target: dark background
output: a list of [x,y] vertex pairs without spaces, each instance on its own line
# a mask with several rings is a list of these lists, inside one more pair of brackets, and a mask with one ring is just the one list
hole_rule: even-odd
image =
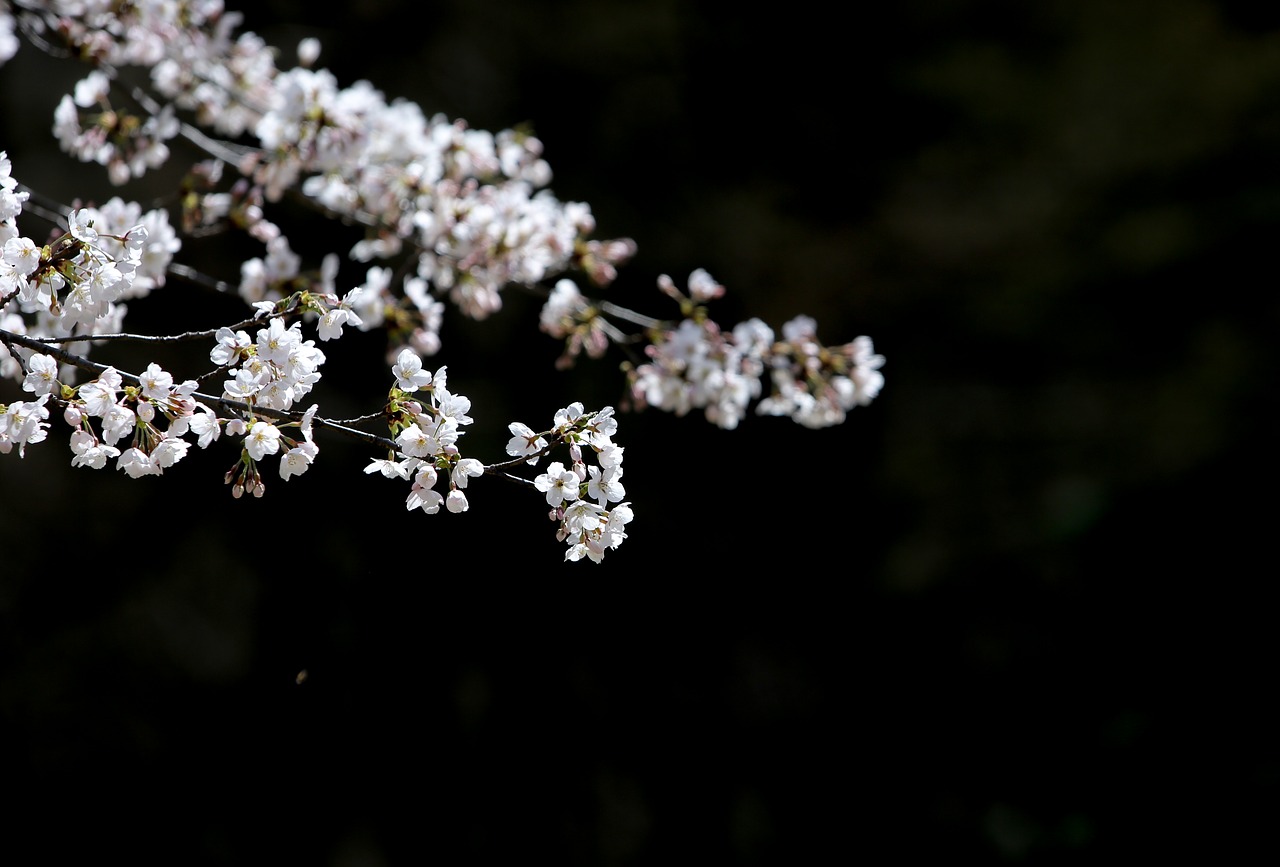
[[[566,564],[537,498],[494,481],[476,481],[466,516],[404,514],[402,485],[361,474],[368,450],[325,440],[315,469],[253,501],[232,501],[220,475],[236,456],[216,446],[155,480],[70,469],[62,435],[0,463],[0,700],[5,782],[22,803],[5,811],[4,840],[55,864],[82,848],[157,864],[483,864],[536,860],[568,865],[883,863],[942,856],[988,863],[1060,863],[1196,852],[1229,858],[1266,839],[1277,805],[1271,582],[1275,424],[1266,421],[1275,376],[1275,237],[1280,218],[1280,15],[1238,2],[789,4],[765,10],[687,2],[358,3],[334,15],[282,0],[254,4],[247,26],[288,51],[302,34],[322,38],[321,66],[487,130],[530,122],[545,145],[559,198],[590,202],[604,237],[633,236],[640,250],[606,297],[645,313],[670,316],[654,280],[705,266],[730,292],[713,311],[722,323],[812,314],[829,345],[868,333],[887,357],[883,395],[836,429],[809,432],[781,419],[749,418],[734,432],[649,411],[619,420],[635,520],[628,541],[601,564]],[[556,373],[557,344],[536,333],[537,300],[508,292],[503,313],[480,325],[447,318],[438,364],[474,403],[467,454],[495,460],[513,418],[539,427],[567,402],[621,403],[617,358]],[[19,180],[61,199],[114,194],[97,173],[68,170],[47,132],[63,83],[27,45],[0,73],[0,140]],[[363,369],[331,345],[320,407],[374,409],[388,376],[380,358]],[[162,327],[179,286],[172,283],[135,314]],[[217,249],[190,244],[181,258],[218,269]]]

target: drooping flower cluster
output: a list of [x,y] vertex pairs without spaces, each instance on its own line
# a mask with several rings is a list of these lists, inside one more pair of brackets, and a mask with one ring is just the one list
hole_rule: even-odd
[[[114,457],[117,467],[135,478],[145,475],[158,475],[185,457],[189,444],[181,438],[189,431],[198,433],[206,446],[205,433],[213,417],[208,408],[191,399],[197,384],[191,380],[176,385],[171,375],[153,362],[134,383],[126,385],[121,374],[109,366],[95,379],[76,387],[60,382],[57,362],[52,356],[36,353],[27,358],[23,389],[38,396],[37,401],[11,403],[0,418],[0,452],[8,452],[15,443],[22,455],[25,445],[42,441],[46,435],[49,400],[56,399],[64,407],[63,418],[72,429],[70,444],[73,453],[72,466],[101,469]],[[123,452],[116,444],[124,440],[129,442]]]
[[[191,398],[197,388],[194,380],[175,384],[172,376],[155,363],[151,363],[135,385],[126,385],[120,373],[110,367],[96,379],[80,386],[66,405],[64,420],[74,429],[71,437],[72,465],[101,469],[109,459],[116,458],[118,468],[133,478],[149,475],[159,475],[185,457],[190,444],[181,438],[190,430],[196,414],[196,402]],[[196,429],[205,429],[209,418],[207,409]],[[128,442],[124,451],[115,444],[122,441]],[[101,436],[91,422],[97,418]]]
[[[554,460],[534,480],[534,486],[543,493],[551,510],[549,517],[558,524],[557,538],[568,544],[565,560],[576,561],[586,558],[599,563],[607,550],[616,549],[626,537],[624,527],[634,518],[630,503],[622,501],[627,493],[621,481],[624,448],[613,443],[612,438],[618,427],[612,406],[593,413],[585,412],[583,404],[575,402],[555,413],[552,429],[542,433],[535,432],[523,423],[513,422],[508,426],[512,435],[506,447],[507,453],[518,459],[534,463],[556,445],[568,446],[569,465]],[[595,464],[586,464],[586,457],[594,457]]]
[[[278,473],[281,479],[287,481],[294,476],[303,474],[313,463],[320,450],[313,438],[313,425],[319,405],[312,405],[297,422],[279,425],[268,419],[250,414],[248,418],[236,417],[226,422],[226,434],[233,436],[243,436],[243,443],[240,458],[225,475],[225,482],[232,485],[232,495],[238,499],[247,491],[258,497],[263,497],[265,487],[258,464],[268,455],[279,455]],[[218,438],[218,421],[216,417],[206,429],[209,437]],[[282,427],[298,427],[302,439],[296,439],[285,434]],[[199,442],[203,448],[207,443],[206,435],[202,434]]]
[[[478,459],[461,457],[458,445],[463,426],[471,423],[469,399],[448,390],[446,367],[433,372],[423,369],[420,358],[411,348],[404,348],[391,369],[397,383],[391,389],[385,411],[396,448],[389,451],[387,457],[371,461],[365,468],[366,474],[378,473],[388,478],[412,479],[411,489],[406,501],[406,510],[420,509],[428,514],[436,514],[443,505],[448,512],[459,513],[470,509],[465,490],[470,479],[483,474],[484,466]],[[434,488],[442,476],[447,480],[447,492],[442,494]],[[425,395],[425,401],[414,395],[420,391]]]

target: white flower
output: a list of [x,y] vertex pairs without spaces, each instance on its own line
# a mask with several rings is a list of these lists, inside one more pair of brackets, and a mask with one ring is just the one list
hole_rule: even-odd
[[18,236],[6,240],[3,247],[3,262],[12,267],[15,274],[28,277],[40,265],[41,249],[29,238]]
[[617,433],[617,422],[613,406],[606,406],[593,415],[585,431],[588,442],[598,448],[603,448],[611,445],[611,437]]
[[634,515],[629,503],[620,503],[612,508],[608,514],[608,519],[602,533],[610,548],[616,549],[626,537],[623,527],[633,519]]
[[29,402],[15,401],[9,404],[4,412],[0,414],[0,453],[8,453],[14,443],[18,444],[20,457],[25,457],[25,445],[42,442],[47,437],[49,409],[45,406],[51,395],[46,394],[40,396],[38,400]]
[[68,219],[70,234],[76,239],[89,243],[96,241],[98,236],[92,225],[94,221],[92,210],[78,209],[71,212]]
[[300,446],[292,449],[282,456],[280,461],[279,472],[281,479],[288,480],[291,476],[303,474],[311,464],[313,456],[309,450]]
[[614,445],[610,445],[599,450],[597,454],[597,460],[600,466],[607,469],[616,468],[620,468],[626,448]]
[[473,419],[467,414],[471,407],[470,399],[462,395],[454,394],[437,384],[436,394],[437,406],[442,423],[453,426],[464,425],[472,423]]
[[110,83],[106,75],[97,69],[88,73],[86,77],[76,83],[73,99],[76,105],[86,108],[91,107],[100,102],[106,102],[109,93]]
[[224,382],[224,396],[237,400],[246,400],[260,391],[264,386],[254,371],[242,368],[236,371],[235,378]]
[[111,404],[102,421],[103,436],[112,443],[132,434],[136,421],[135,413],[127,407],[120,404]]
[[428,462],[424,462],[418,469],[414,481],[414,485],[423,488],[433,488],[438,478],[438,474],[434,465]]
[[74,467],[86,466],[95,469],[103,469],[108,459],[119,456],[120,452],[118,448],[100,443],[93,435],[84,430],[76,430],[71,434],[70,447],[75,455],[70,463]]
[[129,448],[120,455],[116,466],[132,478],[139,478],[146,475],[158,475],[161,471],[152,461],[150,457],[137,448]]
[[440,493],[434,490],[421,487],[415,484],[406,500],[406,509],[410,511],[419,508],[428,514],[436,514],[445,500]]
[[513,435],[506,445],[507,454],[517,457],[534,455],[527,460],[528,464],[533,465],[537,463],[537,453],[547,447],[547,441],[543,437],[521,422],[513,422],[508,425],[508,429]]
[[598,537],[586,536],[579,541],[575,541],[566,552],[565,559],[571,561],[580,561],[584,556],[597,563],[602,562],[605,546]]
[[96,381],[90,382],[83,385],[78,389],[78,395],[84,402],[85,412],[92,417],[105,418],[115,404],[117,393],[122,384],[121,374],[113,368],[108,368],[101,373]]
[[251,426],[245,440],[245,447],[252,459],[256,461],[261,460],[266,454],[276,454],[280,446],[280,431],[273,425],[265,421],[257,420]]
[[307,67],[312,66],[318,58],[321,46],[319,40],[313,37],[308,37],[300,40],[296,49],[298,58],[300,65]]
[[406,501],[406,510],[421,509],[428,514],[436,514],[444,503],[444,497],[432,489],[438,477],[434,466],[429,463],[423,463],[416,475],[409,495]]
[[392,368],[392,372],[397,381],[397,387],[403,391],[413,392],[432,383],[433,377],[431,372],[422,369],[421,359],[412,349],[406,348],[400,352],[396,363]]
[[172,375],[161,369],[158,364],[151,362],[145,371],[139,378],[143,395],[157,401],[163,401],[168,398],[174,383]]
[[587,500],[578,500],[565,508],[564,517],[564,524],[570,536],[579,536],[580,534],[592,532],[602,524],[603,520],[604,509],[600,506]]
[[292,327],[286,328],[282,319],[276,318],[271,320],[267,328],[259,330],[257,337],[258,358],[284,367],[295,347],[301,343],[301,323],[295,322]]
[[725,293],[725,287],[717,283],[705,269],[699,268],[691,272],[688,282],[689,296],[695,301],[701,303],[722,297]]
[[584,405],[580,402],[574,402],[567,407],[559,410],[555,413],[553,424],[557,430],[564,430],[576,427],[580,423],[584,410]]
[[57,362],[52,356],[41,354],[31,355],[28,364],[29,371],[23,381],[23,389],[39,396],[51,393],[57,384],[58,368]]
[[300,422],[300,430],[305,440],[308,444],[313,442],[313,427],[315,415],[318,411],[318,404],[313,404],[305,412]]
[[452,484],[458,488],[465,489],[470,477],[478,477],[484,474],[484,466],[481,461],[471,458],[462,458],[453,469],[451,475]]
[[572,470],[566,469],[560,461],[554,461],[548,465],[547,472],[536,477],[534,481],[535,487],[546,495],[546,502],[553,507],[559,506],[562,502],[576,500],[579,496],[580,479]]
[[150,456],[154,464],[161,469],[169,468],[183,458],[187,453],[190,443],[175,437],[165,437],[153,450]]
[[247,332],[243,331],[233,331],[229,328],[223,327],[217,331],[216,337],[218,344],[210,353],[210,358],[213,363],[219,366],[229,366],[235,364],[248,348],[252,346],[252,342]]
[[574,323],[574,317],[587,305],[581,293],[574,281],[565,278],[557,281],[547,299],[540,314],[540,328],[553,337],[565,337]]
[[355,317],[356,322],[351,323],[358,325],[359,321],[350,310],[340,307],[336,307],[328,310],[321,316],[317,325],[318,335],[321,340],[326,341],[341,338],[343,326]]
[[588,496],[594,499],[602,506],[606,505],[609,501],[621,501],[625,496],[625,489],[619,480],[622,474],[621,468],[603,470],[599,467],[589,466]]
[[424,458],[432,457],[439,451],[440,445],[436,439],[425,432],[415,423],[408,426],[395,440],[405,454],[411,457]]
[[405,462],[401,462],[385,459],[374,459],[364,469],[364,473],[369,474],[377,472],[387,478],[395,478],[408,479],[410,471]]
[[221,431],[217,416],[209,407],[200,404],[189,420],[188,429],[197,435],[197,445],[203,450],[219,437]]

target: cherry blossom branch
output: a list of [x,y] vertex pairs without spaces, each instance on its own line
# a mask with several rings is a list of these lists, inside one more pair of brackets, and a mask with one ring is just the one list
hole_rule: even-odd
[[[865,336],[835,347],[818,342],[816,321],[797,315],[778,331],[756,319],[721,328],[709,310],[726,289],[699,268],[681,289],[664,273],[656,284],[679,314],[663,320],[598,297],[637,252],[631,239],[598,240],[590,206],[552,197],[541,142],[527,130],[487,132],[384,96],[365,81],[343,88],[327,70],[312,68],[319,44],[304,39],[295,68],[278,68],[278,55],[217,0],[187,4],[69,4],[31,0],[0,0],[0,66],[14,53],[14,31],[49,56],[86,61],[90,70],[54,108],[54,134],[69,157],[103,165],[112,184],[123,187],[172,160],[171,141],[198,154],[179,187],[150,210],[117,196],[99,205],[67,209],[48,204],[12,177],[7,153],[0,156],[0,380],[15,380],[36,399],[0,403],[0,454],[45,441],[50,404],[60,407],[71,432],[72,466],[101,469],[111,461],[131,478],[162,473],[185,456],[192,437],[200,449],[227,435],[239,446],[239,458],[225,476],[234,496],[263,496],[262,462],[275,455],[282,480],[306,472],[320,452],[312,433],[323,428],[386,451],[364,470],[411,483],[405,508],[464,513],[468,480],[488,473],[542,493],[569,560],[599,560],[622,542],[632,515],[621,480],[623,448],[613,443],[617,423],[612,406],[588,413],[579,402],[561,408],[542,432],[512,421],[507,460],[486,465],[458,450],[471,402],[450,388],[445,369],[426,370],[421,358],[438,353],[445,305],[479,321],[501,309],[505,290],[524,290],[543,297],[537,328],[564,345],[557,367],[623,352],[629,410],[651,407],[682,415],[697,411],[721,428],[734,429],[747,413],[787,416],[807,428],[837,424],[880,393],[883,361]],[[381,411],[345,423],[298,410],[321,377],[322,365],[347,328],[385,331],[393,381]],[[161,288],[174,277],[241,299],[254,314],[229,326],[164,335],[141,334],[122,327],[129,302]],[[365,273],[338,286],[343,257],[329,252],[316,267],[305,267],[274,215],[285,196],[362,234],[345,256]],[[132,375],[87,358],[92,347],[109,341],[161,346],[209,340],[212,371],[178,384],[157,362]],[[263,245],[263,255],[238,262],[239,282],[228,282],[176,261],[185,239],[239,231]],[[21,234],[16,220],[25,212],[58,228],[43,244]],[[511,472],[521,463],[546,469],[530,481]],[[355,427],[379,420],[388,425],[389,437]],[[222,376],[222,391],[200,391],[200,384]]]

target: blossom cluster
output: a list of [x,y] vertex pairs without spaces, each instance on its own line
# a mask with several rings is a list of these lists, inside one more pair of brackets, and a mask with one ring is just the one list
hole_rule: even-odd
[[[735,429],[755,399],[757,414],[787,416],[805,427],[817,428],[840,424],[852,408],[868,404],[881,391],[883,357],[874,353],[870,337],[862,336],[842,347],[825,347],[816,338],[816,322],[809,316],[798,316],[784,324],[782,340],[777,340],[771,327],[754,317],[726,332],[707,315],[703,303],[722,296],[725,290],[702,268],[690,274],[688,296],[680,292],[667,274],[658,279],[664,293],[680,300],[688,316],[672,327],[656,329],[645,351],[649,360],[629,370],[632,396],[639,406],[651,406],[682,415],[700,408],[708,420],[725,429]],[[772,393],[760,400],[766,372]]]
[[49,427],[47,403],[53,399],[63,406],[63,419],[71,430],[71,466],[103,469],[110,459],[131,478],[161,474],[184,458],[191,444],[182,438],[190,433],[202,449],[219,438],[224,423],[228,434],[244,436],[241,459],[226,480],[238,479],[233,493],[238,496],[248,489],[260,497],[265,489],[255,463],[286,446],[279,465],[282,479],[303,473],[319,452],[312,438],[312,420],[318,407],[313,405],[297,424],[303,434],[301,442],[283,436],[276,424],[252,416],[222,421],[208,404],[195,400],[197,383],[191,379],[177,384],[170,374],[153,361],[140,376],[128,378],[110,366],[94,379],[77,386],[59,382],[57,361],[51,356],[35,353],[27,357],[23,389],[37,395],[37,400],[0,405],[0,453],[8,453],[16,443],[22,455],[26,445],[44,441]]
[[63,96],[55,112],[54,132],[63,151],[85,162],[96,162],[106,167],[111,181],[119,185],[144,174],[147,169],[161,167],[170,156],[166,141],[175,137],[180,128],[171,106],[165,106],[158,114],[141,116],[113,108],[110,99],[110,81],[102,71],[95,70],[77,84],[73,94]]
[[[279,455],[278,474],[285,481],[306,471],[318,455],[319,449],[313,438],[313,424],[319,404],[313,404],[298,421],[290,424],[299,428],[301,439],[287,436],[280,426],[265,418],[233,418],[226,422],[226,434],[236,436],[244,436],[244,440],[239,461],[226,473],[225,481],[232,486],[232,495],[238,498],[248,491],[258,498],[264,495],[265,487],[258,464],[268,455]],[[212,437],[217,438],[217,425],[212,428]],[[200,442],[203,447],[207,442],[203,435]]]
[[825,347],[816,339],[816,322],[809,316],[799,316],[784,324],[782,341],[772,343],[766,356],[773,392],[759,403],[757,410],[760,414],[784,415],[809,428],[825,427],[841,423],[852,408],[868,405],[879,393],[885,381],[880,369],[884,363],[884,356],[875,353],[871,339],[864,335],[847,344],[836,347]]
[[[626,537],[624,527],[634,518],[630,503],[624,501],[626,491],[621,481],[624,448],[615,444],[612,439],[618,429],[613,407],[605,407],[594,413],[586,412],[582,403],[576,402],[554,413],[552,429],[537,433],[521,422],[513,422],[507,426],[512,435],[506,447],[507,454],[534,464],[555,445],[567,445],[569,462],[551,461],[544,472],[534,479],[535,488],[544,494],[548,505],[552,507],[548,517],[558,525],[557,538],[569,545],[565,557],[572,562],[586,558],[599,563],[607,550],[616,549]],[[587,465],[586,457],[592,457],[596,463]]]
[[[207,441],[210,424],[215,432],[218,427],[211,413],[195,414],[197,404],[190,398],[197,388],[194,380],[176,384],[170,374],[153,362],[134,384],[126,385],[120,373],[109,366],[95,379],[74,388],[59,381],[58,362],[50,355],[34,353],[27,358],[23,389],[36,395],[38,400],[12,403],[6,408],[0,428],[0,451],[8,451],[17,443],[21,455],[27,445],[43,441],[47,434],[48,402],[54,398],[64,407],[63,418],[72,429],[70,444],[73,453],[72,466],[101,469],[114,457],[118,467],[133,478],[161,473],[184,457],[189,444],[180,439],[189,429]],[[114,444],[127,439],[130,445],[123,451]],[[167,423],[163,429],[159,425],[162,418]]]
[[0,404],[0,454],[9,454],[16,444],[20,456],[25,456],[25,449],[28,444],[36,444],[44,441],[47,437],[49,412],[47,405],[50,396],[46,394],[34,401],[15,401],[8,404]]
[[540,329],[552,337],[563,340],[565,344],[565,351],[557,361],[556,367],[563,369],[571,366],[578,355],[584,351],[592,359],[605,356],[610,340],[610,331],[607,321],[583,294],[573,280],[565,278],[557,281],[542,308],[540,315]]
[[[127,309],[126,301],[144,297],[165,283],[168,267],[181,245],[164,209],[153,209],[144,213],[139,205],[114,196],[101,207],[79,207],[68,214],[66,229],[42,244],[20,233],[16,224],[30,193],[18,188],[7,153],[0,150],[0,272],[0,328],[10,332],[58,339],[75,338],[68,348],[83,353],[88,351],[90,338],[119,330]],[[0,376],[20,379],[25,374],[7,347],[0,343]],[[70,378],[73,371],[66,369],[62,376]]]
[[300,320],[287,327],[283,318],[275,317],[250,340],[248,332],[224,327],[217,331],[218,343],[210,353],[210,360],[231,373],[233,377],[224,382],[223,396],[255,406],[287,411],[301,398],[307,395],[321,378],[320,367],[325,362],[325,354],[316,345],[314,340],[303,340]]
[[[232,204],[279,200],[287,189],[298,190],[328,212],[367,226],[366,236],[351,247],[350,257],[362,262],[390,258],[410,246],[417,265],[396,292],[405,312],[429,322],[437,309],[421,289],[427,282],[469,317],[484,318],[502,308],[501,290],[510,285],[529,286],[575,266],[603,286],[635,249],[631,241],[603,242],[589,238],[596,224],[588,204],[558,201],[546,188],[552,177],[540,140],[528,132],[472,130],[464,121],[426,115],[416,103],[388,99],[365,80],[344,88],[328,70],[308,68],[314,48],[301,52],[303,63],[289,69],[277,68],[275,52],[253,33],[238,31],[243,16],[225,9],[221,0],[181,4],[22,3],[25,26],[96,64],[58,108],[54,127],[63,150],[76,158],[108,165],[111,180],[120,185],[169,158],[166,142],[180,131],[175,111],[188,112],[218,135],[249,139],[250,144],[218,148],[220,161],[233,161],[243,176],[226,189],[214,188],[223,172],[205,165],[184,204],[185,218],[202,224],[252,212],[233,208]],[[146,121],[110,109],[108,72],[145,66],[158,104],[154,115]],[[243,225],[265,243],[280,237],[274,225],[251,216]],[[0,0],[0,31],[12,14]],[[420,351],[434,345],[430,338],[414,344]]]
[[[366,474],[379,473],[385,477],[413,481],[405,504],[408,510],[420,509],[427,514],[436,514],[442,506],[452,513],[466,512],[470,505],[465,493],[469,480],[484,473],[484,464],[475,458],[463,458],[457,445],[464,432],[462,427],[471,423],[469,398],[449,390],[445,366],[433,372],[422,367],[421,359],[411,348],[404,348],[391,369],[396,381],[390,392],[385,410],[395,449],[389,449],[387,457],[372,460],[364,469]],[[442,494],[434,488],[442,473],[447,480],[447,494]]]

